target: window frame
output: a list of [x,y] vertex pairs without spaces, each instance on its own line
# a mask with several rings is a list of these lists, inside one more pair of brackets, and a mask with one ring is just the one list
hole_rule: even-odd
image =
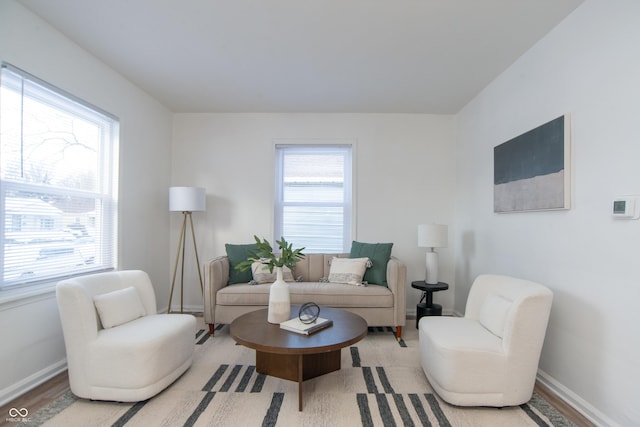
[[[283,167],[284,150],[288,149],[303,151],[307,150],[340,149],[347,149],[344,183],[345,196],[350,202],[345,201],[341,203],[327,203],[326,206],[344,206],[343,216],[342,249],[336,252],[348,253],[352,242],[355,238],[356,222],[356,187],[355,182],[357,141],[350,139],[313,139],[309,140],[295,139],[286,140],[274,140],[274,206],[273,237],[274,241],[283,236],[283,210],[285,206],[298,205],[306,205],[300,202],[286,203],[283,199]],[[308,250],[305,252],[314,253]]]
[[[118,189],[120,122],[118,117],[99,108],[6,62],[1,62],[0,67],[8,82],[0,79],[0,85],[9,90],[16,90],[22,98],[28,97],[70,115],[95,123],[102,130],[97,157],[96,171],[97,187],[91,190],[23,181],[0,176],[0,254],[0,302],[2,303],[50,291],[54,288],[56,282],[64,278],[117,269],[118,259]],[[94,215],[102,219],[100,230],[95,236],[94,249],[100,252],[100,257],[103,261],[93,266],[89,264],[84,268],[64,267],[60,273],[53,273],[37,277],[5,281],[5,244],[6,234],[25,220],[25,214],[15,215],[10,218],[5,218],[7,193],[14,191],[38,193],[50,196],[67,196],[93,199],[99,208]],[[34,85],[31,93],[24,92],[22,87],[12,87],[11,80],[16,77],[16,81],[28,81],[29,86]],[[40,218],[40,225],[48,225],[41,222],[53,221],[52,219]],[[9,72],[14,76],[7,78]]]

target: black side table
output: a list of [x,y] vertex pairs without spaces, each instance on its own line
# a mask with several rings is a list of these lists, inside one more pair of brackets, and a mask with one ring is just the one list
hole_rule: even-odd
[[442,306],[438,304],[433,304],[433,292],[449,289],[449,285],[443,282],[439,282],[436,284],[428,284],[423,280],[421,281],[413,281],[410,285],[414,288],[421,290],[423,293],[419,303],[417,304],[416,317],[416,328],[418,328],[418,324],[420,319],[425,316],[440,316],[442,313]]

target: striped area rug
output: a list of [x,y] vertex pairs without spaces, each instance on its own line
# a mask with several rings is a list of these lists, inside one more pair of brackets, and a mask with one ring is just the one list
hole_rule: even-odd
[[341,370],[303,382],[303,412],[298,411],[297,383],[257,374],[254,351],[237,344],[229,337],[228,326],[219,326],[213,339],[203,328],[196,334],[193,366],[170,387],[150,400],[134,404],[90,401],[75,398],[71,392],[37,413],[32,414],[28,425],[65,426],[329,426],[489,426],[493,427],[536,426],[573,426],[563,416],[537,395],[525,405],[500,409],[490,408],[460,408],[446,404],[432,391],[419,364],[417,330],[408,326],[402,341],[398,342],[390,328],[370,328],[367,337],[353,346],[342,350]]

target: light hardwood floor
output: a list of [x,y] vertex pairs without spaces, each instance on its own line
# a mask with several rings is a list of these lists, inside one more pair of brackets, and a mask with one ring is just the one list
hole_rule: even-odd
[[568,419],[578,426],[581,427],[597,427],[595,425],[574,408],[560,398],[548,388],[537,381],[534,390]]
[[[46,406],[64,394],[69,390],[69,385],[67,372],[65,371],[39,386],[12,402],[0,408],[0,426],[15,426],[15,423],[6,421],[10,408],[27,408],[31,414]],[[588,420],[581,414],[565,402],[543,385],[537,382],[535,387],[535,391],[552,405],[567,418],[580,427],[595,427],[595,425]]]
[[10,409],[13,408],[19,409],[26,408],[30,413],[34,413],[38,410],[46,406],[66,393],[69,389],[69,384],[67,371],[66,370],[51,379],[33,389],[7,405],[0,407],[0,426],[15,426],[17,423],[7,421]]

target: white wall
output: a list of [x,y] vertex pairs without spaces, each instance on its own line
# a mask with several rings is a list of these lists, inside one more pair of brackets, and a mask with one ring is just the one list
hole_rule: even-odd
[[[456,245],[456,310],[463,311],[470,283],[477,274],[489,272],[509,274],[541,282],[554,290],[554,303],[540,366],[543,379],[602,425],[640,425],[640,357],[639,264],[640,221],[613,220],[611,214],[612,199],[617,195],[640,193],[640,2],[633,0],[588,0],[487,88],[459,114],[457,168]],[[573,138],[573,209],[566,211],[507,214],[493,214],[493,147],[564,113],[571,113]]]
[[[394,242],[393,253],[407,264],[407,308],[414,314],[420,293],[408,283],[424,278],[425,248],[417,248],[417,227],[419,223],[435,222],[452,224],[455,177],[454,117],[449,116],[390,114],[178,114],[174,118],[172,185],[200,185],[207,189],[207,212],[193,214],[199,240],[198,247],[202,260],[225,254],[224,243],[251,243],[255,234],[273,242],[274,139],[350,139],[356,141],[355,169],[356,239],[365,242]],[[190,291],[184,303],[193,306],[202,306],[195,274],[195,266],[187,266],[185,286]],[[441,249],[441,280],[453,283],[453,248]],[[450,311],[453,304],[453,290],[436,294],[434,299]],[[180,217],[177,213],[172,219],[172,234],[171,253],[175,254]],[[194,257],[187,255],[187,263]]]
[[[139,268],[148,272],[155,284],[161,307],[168,292],[167,278],[169,274],[167,264],[169,215],[167,211],[170,157],[171,113],[157,102],[20,5],[11,0],[1,0],[0,5],[0,60],[6,61],[34,75],[118,116],[121,120],[120,171],[119,268]],[[0,293],[0,405],[65,367],[65,354],[55,296],[50,286],[48,291],[30,298],[17,300],[5,291]]]

